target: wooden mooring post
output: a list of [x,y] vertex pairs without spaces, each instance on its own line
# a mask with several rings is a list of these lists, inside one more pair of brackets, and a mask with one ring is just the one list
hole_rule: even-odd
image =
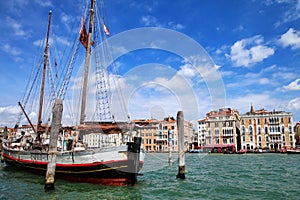
[[177,178],[184,179],[185,179],[185,160],[184,143],[184,118],[183,111],[178,111],[177,116],[177,122],[178,140],[178,152],[179,156],[178,171]]
[[58,135],[61,127],[61,123],[63,107],[62,101],[61,99],[57,99],[54,106],[51,127],[50,136],[50,140],[48,154],[48,162],[46,175],[45,190],[54,190],[55,175],[56,163],[57,145]]

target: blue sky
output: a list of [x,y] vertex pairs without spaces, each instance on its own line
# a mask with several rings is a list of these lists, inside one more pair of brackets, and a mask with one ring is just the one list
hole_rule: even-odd
[[[292,111],[294,123],[300,120],[300,1],[293,0],[189,0],[185,1],[169,0],[148,1],[118,0],[104,2],[104,9],[105,23],[109,27],[111,38],[125,31],[146,27],[156,27],[169,29],[181,33],[201,45],[214,64],[222,79],[226,100],[224,106],[236,109],[242,114],[249,111],[251,103],[257,109]],[[116,61],[122,87],[127,89],[133,83],[133,89],[128,97],[127,107],[132,119],[140,118],[161,117],[169,115],[176,116],[177,110],[184,109],[186,119],[194,121],[204,117],[206,112],[213,110],[211,89],[208,85],[203,70],[200,74],[181,57],[161,49],[144,48],[121,56]],[[1,31],[0,44],[0,91],[1,95],[0,108],[0,126],[13,124],[17,114],[17,103],[22,96],[33,64],[41,42],[45,35],[48,13],[51,8],[53,12],[53,21],[56,38],[56,42],[60,45],[68,45],[67,35],[80,23],[81,15],[81,0],[52,1],[48,0],[41,1],[35,0],[11,0],[0,2],[0,27]],[[141,80],[137,83],[129,82],[137,75]],[[79,72],[75,71],[73,75],[73,87]],[[177,74],[183,79],[175,79]]]

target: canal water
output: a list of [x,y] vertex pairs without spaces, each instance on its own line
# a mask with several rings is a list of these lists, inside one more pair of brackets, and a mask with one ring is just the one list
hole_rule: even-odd
[[55,191],[51,192],[45,192],[43,188],[45,182],[44,177],[22,172],[17,172],[10,169],[4,163],[0,163],[0,199],[16,200],[21,199],[70,200],[84,199],[82,200],[103,199],[173,199],[262,199],[300,199],[300,155],[274,154],[246,154],[240,155],[206,154],[186,154],[186,180],[180,180],[176,179],[178,168],[177,155],[173,155],[174,162],[168,165],[168,154],[162,154],[150,153],[146,155],[145,165],[142,172],[143,176],[139,177],[139,181],[137,186],[115,187],[117,186],[105,186],[82,183],[73,183],[61,180],[57,180],[55,184]]

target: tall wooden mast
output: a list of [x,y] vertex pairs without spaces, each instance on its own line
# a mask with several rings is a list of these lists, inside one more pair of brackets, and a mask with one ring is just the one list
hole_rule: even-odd
[[48,23],[46,40],[46,44],[44,52],[43,63],[42,80],[40,91],[39,108],[38,114],[37,131],[37,140],[40,141],[40,132],[39,130],[42,123],[42,110],[44,98],[45,82],[46,70],[48,62],[48,55],[49,43],[48,45],[50,29],[50,24],[52,13],[51,9],[49,12],[48,19]]
[[86,51],[85,60],[85,68],[83,86],[82,95],[81,108],[80,123],[81,125],[84,121],[86,116],[86,104],[87,88],[88,76],[90,60],[91,52],[91,45],[93,28],[94,20],[94,8],[95,0],[91,0],[90,11],[89,23],[88,40]]

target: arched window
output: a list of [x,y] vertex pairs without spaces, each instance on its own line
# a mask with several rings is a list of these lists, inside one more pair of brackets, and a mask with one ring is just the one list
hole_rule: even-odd
[[242,126],[242,134],[245,134],[245,128],[246,127]]
[[258,134],[261,134],[261,127],[258,127]]
[[253,134],[253,130],[251,125],[249,128],[250,132],[250,134]]

